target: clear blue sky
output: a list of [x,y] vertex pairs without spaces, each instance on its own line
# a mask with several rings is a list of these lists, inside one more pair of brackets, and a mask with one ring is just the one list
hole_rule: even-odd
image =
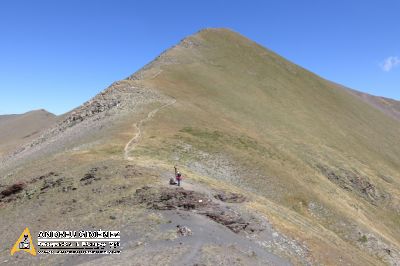
[[331,1],[292,0],[260,1],[142,1],[103,0],[91,1],[85,0],[33,1],[5,0],[0,2],[0,113],[20,113],[34,109],[44,108],[57,114],[63,113],[81,104],[115,81],[126,77],[186,36],[206,27],[227,27],[239,32],[298,64],[328,79],[362,91],[400,100],[400,1],[353,1],[349,0]]

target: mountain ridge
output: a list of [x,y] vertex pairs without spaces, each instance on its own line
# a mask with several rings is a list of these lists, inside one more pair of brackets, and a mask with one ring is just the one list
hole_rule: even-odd
[[[137,249],[147,257],[142,263],[151,264],[153,245],[156,253],[167,255],[163,250],[157,248],[159,235],[150,228],[158,228],[155,220],[164,225],[165,216],[176,222],[178,218],[172,214],[137,205],[138,189],[146,198],[157,197],[157,188],[163,192],[171,173],[169,168],[177,164],[188,177],[183,183],[184,189],[213,195],[222,191],[243,194],[249,199],[238,205],[228,205],[249,224],[260,218],[266,234],[237,234],[252,238],[265,250],[283,258],[294,264],[331,264],[346,263],[361,265],[394,264],[400,257],[399,228],[400,216],[400,163],[399,122],[347,90],[296,65],[243,36],[226,29],[206,29],[186,38],[126,79],[116,82],[92,99],[63,116],[61,120],[37,139],[3,161],[0,171],[8,183],[21,179],[27,182],[26,193],[31,196],[18,198],[7,205],[0,212],[9,213],[16,204],[41,204],[37,211],[49,219],[47,226],[62,225],[71,220],[77,225],[135,227],[128,219],[133,218],[141,229],[132,229],[138,236],[132,240],[150,242],[148,250]],[[195,232],[193,239],[199,240],[203,248],[194,249],[193,262],[209,256],[216,258],[226,247],[218,242],[203,242]],[[62,177],[60,191],[49,190],[32,176],[43,176],[49,182],[57,178],[42,172],[53,172]],[[52,209],[61,215],[65,222],[49,217],[45,209]],[[5,226],[15,226],[23,222],[5,215]],[[69,210],[59,207],[70,202],[71,197],[78,199],[79,208],[72,204]],[[131,246],[125,251],[138,257],[142,256]],[[94,180],[86,183],[84,177],[88,174],[95,176]],[[258,252],[252,263],[260,263],[262,256]],[[136,149],[126,149],[133,139]],[[185,240],[185,249],[195,247]],[[218,221],[226,218],[208,214]],[[120,217],[117,221],[108,219],[110,215]],[[175,103],[155,113],[172,101]],[[106,264],[106,258],[97,261]],[[156,189],[145,189],[149,185]],[[40,227],[33,221],[34,228]],[[5,239],[14,237],[7,234]]]
[[381,96],[377,96],[362,92],[354,90],[349,89],[351,93],[355,94],[359,97],[364,101],[388,115],[400,121],[400,101],[386,97]]

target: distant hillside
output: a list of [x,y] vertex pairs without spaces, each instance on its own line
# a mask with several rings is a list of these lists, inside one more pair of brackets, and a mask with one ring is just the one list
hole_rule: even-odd
[[35,110],[23,114],[13,115],[0,115],[0,155],[5,153],[17,147],[18,146],[33,140],[39,136],[41,131],[53,124],[57,121],[57,116],[44,110]]
[[386,114],[400,121],[400,101],[395,100],[384,97],[375,96],[357,91],[349,89],[350,92],[359,97],[364,101],[369,104],[380,110]]

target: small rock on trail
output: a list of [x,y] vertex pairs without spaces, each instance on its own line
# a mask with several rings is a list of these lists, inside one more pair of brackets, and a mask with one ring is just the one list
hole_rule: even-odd
[[185,226],[177,225],[177,232],[178,236],[191,236],[192,234],[192,230],[189,228]]

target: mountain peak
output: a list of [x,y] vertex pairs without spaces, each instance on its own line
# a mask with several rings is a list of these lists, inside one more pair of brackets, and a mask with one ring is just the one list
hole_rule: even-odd
[[[150,78],[151,79],[158,75],[164,68],[173,65],[187,65],[201,63],[201,64],[212,65],[215,60],[222,56],[231,59],[240,58],[240,55],[251,53],[255,53],[262,55],[273,53],[267,49],[259,45],[253,41],[238,33],[229,28],[204,28],[195,33],[184,38],[178,43],[163,52],[152,61],[137,72],[127,78],[130,80],[142,80]],[[232,62],[227,62],[225,63],[229,64]]]
[[221,34],[232,33],[238,34],[233,30],[229,28],[219,27],[214,28],[212,27],[208,27],[206,28],[201,29],[196,33],[208,33],[208,32]]
[[26,113],[24,114],[43,114],[52,116],[56,116],[54,114],[44,109],[35,109],[37,110],[33,110]]

